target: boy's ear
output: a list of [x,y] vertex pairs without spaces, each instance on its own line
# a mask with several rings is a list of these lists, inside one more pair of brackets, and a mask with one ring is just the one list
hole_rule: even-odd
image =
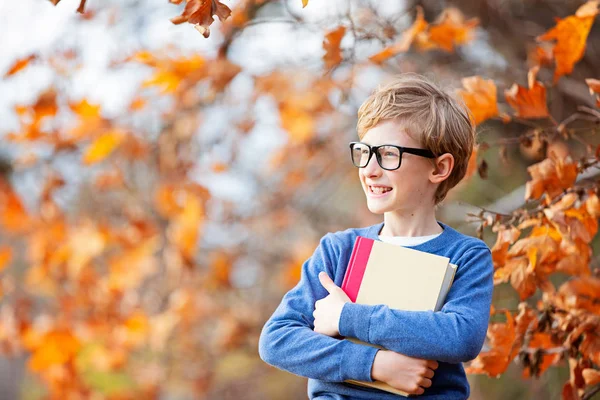
[[434,169],[430,173],[429,178],[432,183],[440,183],[448,178],[453,169],[454,165],[454,157],[450,153],[446,153],[439,156],[435,159],[433,159]]

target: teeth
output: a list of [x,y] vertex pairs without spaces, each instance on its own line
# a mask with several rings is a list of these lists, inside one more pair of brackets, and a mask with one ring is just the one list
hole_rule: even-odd
[[370,186],[372,193],[377,194],[382,194],[386,192],[391,191],[391,188],[376,187]]

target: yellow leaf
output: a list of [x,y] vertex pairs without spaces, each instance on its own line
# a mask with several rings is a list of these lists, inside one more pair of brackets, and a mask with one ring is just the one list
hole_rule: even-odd
[[83,162],[87,165],[93,164],[102,161],[112,153],[119,145],[123,140],[125,136],[123,132],[119,130],[112,130],[101,135],[89,146],[83,157]]
[[307,6],[308,4],[308,0],[302,0],[303,8]]
[[146,87],[157,86],[161,87],[163,93],[171,93],[175,92],[181,82],[181,78],[172,71],[157,71],[153,77],[143,82],[142,87]]

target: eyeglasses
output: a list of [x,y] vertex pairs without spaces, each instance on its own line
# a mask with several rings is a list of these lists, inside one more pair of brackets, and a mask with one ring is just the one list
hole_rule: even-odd
[[372,146],[359,142],[352,142],[348,145],[350,146],[351,158],[354,165],[359,168],[363,168],[367,166],[374,152],[375,153],[377,161],[381,168],[387,170],[395,170],[400,167],[403,153],[408,153],[428,158],[435,158],[434,153],[429,150],[405,147],[386,144],[387,145]]

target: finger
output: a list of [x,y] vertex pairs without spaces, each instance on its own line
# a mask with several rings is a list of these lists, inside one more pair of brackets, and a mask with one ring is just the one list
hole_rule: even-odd
[[434,360],[429,360],[426,365],[428,366],[426,367],[433,369],[431,370],[436,370],[439,366],[438,362]]
[[330,294],[337,288],[338,288],[328,275],[324,272],[320,272],[318,276],[320,281],[322,285],[328,292]]
[[412,392],[412,394],[419,395],[423,394],[424,393],[424,389],[423,388],[419,386],[419,387]]
[[428,388],[432,386],[432,381],[430,379],[426,378],[422,378],[420,384],[419,382],[419,386],[420,386],[424,388]]
[[433,378],[434,374],[435,374],[433,370],[428,368],[427,369],[424,375],[425,377],[430,379]]

